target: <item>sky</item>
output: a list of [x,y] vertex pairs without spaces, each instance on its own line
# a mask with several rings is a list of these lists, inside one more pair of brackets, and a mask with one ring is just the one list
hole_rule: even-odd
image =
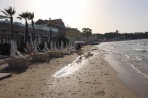
[[[14,17],[15,21],[21,21],[15,17],[17,17],[17,16],[23,12],[27,11],[36,13],[35,14],[35,19],[33,20],[37,21],[39,19],[47,19],[51,18],[52,19],[56,19],[61,18],[65,24],[65,25],[70,27],[73,28],[78,28],[81,32],[83,27],[87,27],[91,29],[93,33],[99,33],[114,32],[118,29],[120,33],[143,32],[144,32],[148,31],[148,0],[0,0],[1,1],[0,6],[0,10],[4,10],[2,9],[7,8],[10,6],[15,7],[16,11],[16,13]],[[0,15],[3,15],[2,11],[1,13],[0,11]]]

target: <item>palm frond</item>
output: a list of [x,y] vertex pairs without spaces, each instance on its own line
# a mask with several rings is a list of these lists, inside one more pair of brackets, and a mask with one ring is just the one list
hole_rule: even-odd
[[23,13],[19,14],[18,18],[19,16],[19,19],[25,18],[23,19],[27,20],[29,19],[29,12],[25,11],[27,12],[21,12]]
[[15,13],[15,11],[16,13],[15,8],[12,8],[11,6],[6,9],[3,10],[5,11],[0,11],[3,13],[8,16],[12,17]]
[[7,16],[8,16],[8,13],[4,11],[0,11]]
[[29,20],[33,20],[34,18],[34,11],[33,13],[29,13]]

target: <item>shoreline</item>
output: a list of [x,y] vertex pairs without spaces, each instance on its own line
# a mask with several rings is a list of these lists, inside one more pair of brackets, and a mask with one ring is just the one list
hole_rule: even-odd
[[112,66],[113,70],[117,72],[118,73],[117,75],[122,82],[137,93],[141,98],[147,98],[148,96],[148,85],[147,87],[148,83],[148,78],[144,76],[140,73],[139,73],[130,65],[122,61],[118,61],[117,59],[113,59],[113,57],[108,55],[109,56],[105,56],[105,60]]
[[[74,53],[75,54],[64,56],[63,58],[59,58],[53,59],[49,62],[47,63],[43,63],[31,65],[25,72],[19,74],[15,74],[11,77],[0,81],[0,94],[1,92],[0,98],[14,97],[14,98],[18,97],[25,98],[58,98],[91,98],[89,97],[96,98],[139,98],[135,93],[124,84],[122,82],[118,77],[116,71],[114,71],[110,64],[103,59],[103,54],[99,53],[97,54],[92,56],[89,60],[90,61],[86,63],[72,74],[62,77],[53,77],[53,76],[56,72],[60,70],[68,64],[75,60],[78,55]],[[85,46],[83,49],[84,53],[85,52],[91,51],[92,46]],[[99,50],[95,50],[93,51],[97,51]]]

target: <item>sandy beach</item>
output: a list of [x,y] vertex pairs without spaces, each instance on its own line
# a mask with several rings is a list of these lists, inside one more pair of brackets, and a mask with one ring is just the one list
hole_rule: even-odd
[[[64,69],[62,72],[62,69],[66,66],[71,63],[79,56],[75,53],[70,55],[67,55],[62,58],[57,58],[53,59],[48,62],[44,63],[40,63],[32,64],[26,71],[16,74],[15,72],[11,77],[1,80],[0,81],[0,98],[140,98],[132,90],[122,83],[122,82],[117,76],[117,72],[115,72],[111,66],[103,59],[103,54],[100,53],[98,49],[94,48],[92,50],[92,46],[86,46],[82,49],[84,54],[85,53],[90,51],[94,55],[88,58],[77,63],[80,63],[76,66],[74,65],[68,65],[69,70]],[[74,69],[69,69],[72,67]]]

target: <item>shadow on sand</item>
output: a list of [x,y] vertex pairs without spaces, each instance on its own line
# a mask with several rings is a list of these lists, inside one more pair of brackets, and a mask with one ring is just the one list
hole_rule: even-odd
[[0,73],[11,73],[20,74],[26,71],[28,67],[22,68],[12,68],[8,66],[8,67],[3,68],[5,69],[0,70]]

